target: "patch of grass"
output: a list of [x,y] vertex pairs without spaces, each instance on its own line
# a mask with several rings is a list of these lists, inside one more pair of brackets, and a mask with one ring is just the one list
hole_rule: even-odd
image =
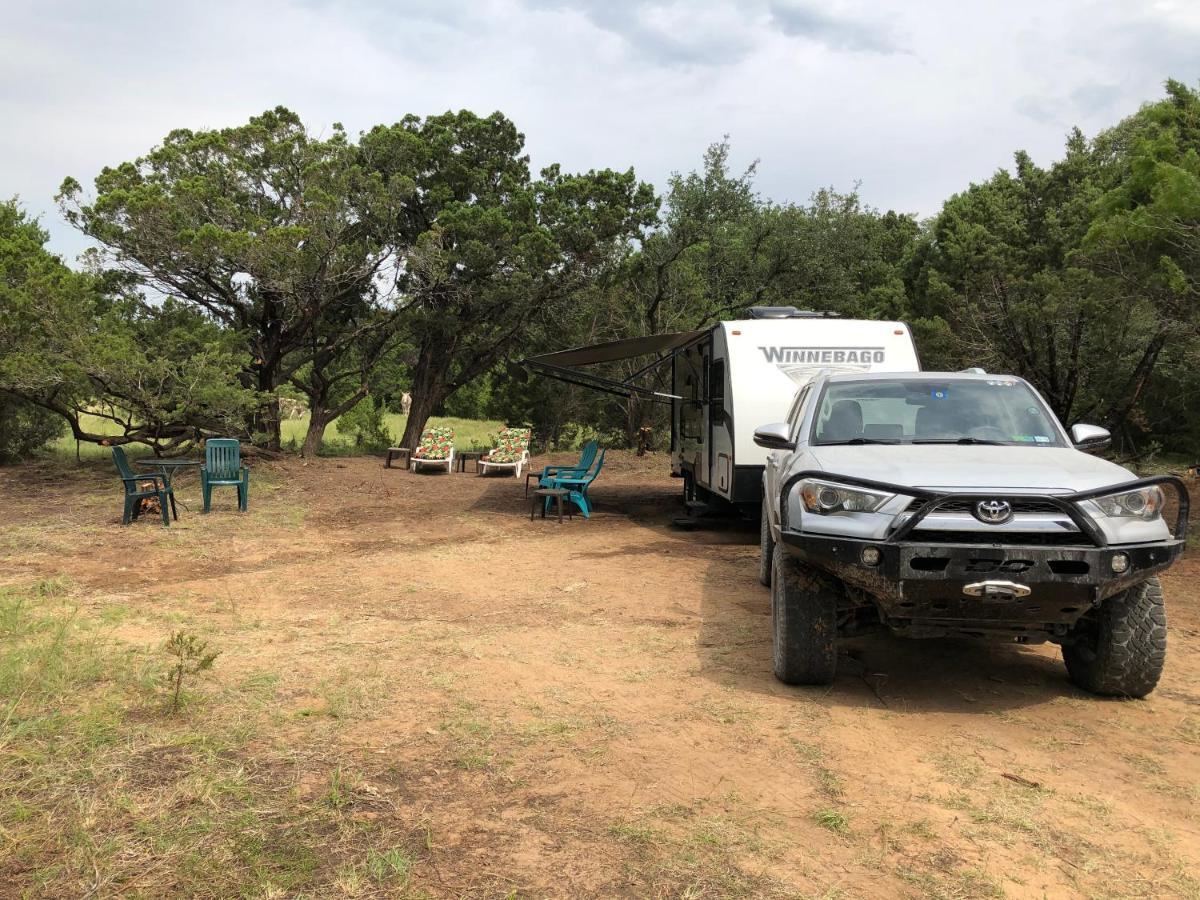
[[[369,854],[365,836],[353,829],[334,840],[342,810],[355,790],[351,778],[339,767],[331,777],[327,795],[307,802],[293,788],[294,761],[275,756],[257,737],[254,711],[260,702],[252,675],[247,698],[232,687],[185,719],[166,715],[158,701],[160,659],[156,646],[136,647],[117,642],[97,619],[89,620],[54,590],[0,594],[0,770],[6,774],[0,782],[0,883],[17,895],[326,896],[332,891],[347,857],[362,859]],[[380,850],[374,869],[392,883],[412,863],[403,852]]]
[[936,867],[935,871],[921,870],[910,868],[901,869],[898,873],[902,879],[918,888],[921,896],[930,900],[997,900],[1004,896],[1004,891],[992,877],[980,870],[968,867],[943,869],[935,859],[932,864]]
[[951,749],[935,755],[931,760],[941,775],[954,784],[966,787],[977,784],[984,774],[984,767],[980,760],[968,751],[959,749]]
[[1191,716],[1182,720],[1175,728],[1175,736],[1180,740],[1186,743],[1196,745],[1200,745],[1200,716]]
[[[429,420],[429,426],[450,426],[456,431],[455,445],[462,450],[490,448],[489,437],[499,431],[505,423],[493,420],[474,420],[449,417],[436,417]],[[284,420],[281,424],[281,441],[286,446],[298,446],[304,441],[310,417],[306,414],[299,418]],[[326,427],[324,438],[330,455],[355,455],[350,439],[339,432],[336,419]],[[68,433],[48,445],[49,452],[60,458],[73,461],[76,457],[77,443]],[[90,432],[105,435],[117,435],[121,429],[113,422],[96,416],[84,415],[81,423]],[[90,443],[79,443],[78,454],[81,460],[110,459],[110,448]],[[395,441],[402,435],[406,422],[406,416],[390,413],[385,415],[385,425]],[[128,445],[127,454],[131,460],[152,455],[152,451],[139,445]]]
[[413,865],[413,860],[402,848],[393,848],[382,852],[374,850],[369,851],[365,864],[366,871],[375,882],[388,882],[399,879],[407,879]]
[[484,770],[489,768],[494,758],[493,754],[485,750],[470,750],[461,752],[454,756],[453,763],[456,768],[470,772]]
[[936,839],[937,835],[928,819],[922,818],[906,824],[903,829],[908,833],[926,840],[932,840]]
[[1158,776],[1162,776],[1166,774],[1166,770],[1160,761],[1151,756],[1144,754],[1130,754],[1125,756],[1125,760],[1130,766],[1143,775]]
[[623,841],[641,845],[649,845],[655,841],[657,834],[654,829],[646,825],[626,822],[618,822],[609,825],[608,830],[609,834]]
[[812,817],[814,822],[825,829],[840,835],[848,834],[850,830],[850,821],[844,813],[835,809],[822,809],[813,813]]

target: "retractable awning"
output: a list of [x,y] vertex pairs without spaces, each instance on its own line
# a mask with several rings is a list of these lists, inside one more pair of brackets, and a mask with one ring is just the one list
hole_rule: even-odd
[[[707,331],[690,331],[625,339],[547,353],[522,359],[521,365],[546,376],[603,392],[627,397],[635,396],[657,402],[668,402],[679,397],[635,383],[636,379],[669,360],[675,352],[705,335]],[[625,379],[618,380],[583,370],[581,367],[646,356],[655,357]]]

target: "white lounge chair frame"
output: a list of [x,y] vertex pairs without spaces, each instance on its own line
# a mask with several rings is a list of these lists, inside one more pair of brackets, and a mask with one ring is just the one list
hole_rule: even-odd
[[530,456],[528,449],[524,449],[521,458],[513,462],[492,462],[481,459],[477,462],[478,470],[478,474],[483,475],[487,473],[489,469],[495,469],[499,470],[508,469],[513,469],[515,478],[520,478],[523,468],[528,464]]
[[453,472],[453,464],[455,451],[452,446],[446,459],[433,459],[421,457],[417,457],[414,450],[412,455],[410,455],[410,470],[417,470],[419,466],[438,467],[444,467],[448,474]]

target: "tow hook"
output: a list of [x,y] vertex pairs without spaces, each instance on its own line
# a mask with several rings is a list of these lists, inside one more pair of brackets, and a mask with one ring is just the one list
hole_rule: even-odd
[[1027,597],[1031,592],[1031,588],[1025,585],[1006,580],[989,580],[968,584],[963,587],[963,594],[984,599],[1007,600],[1019,597]]

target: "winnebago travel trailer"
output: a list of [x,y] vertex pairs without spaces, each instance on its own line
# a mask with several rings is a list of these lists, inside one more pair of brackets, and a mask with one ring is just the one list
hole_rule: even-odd
[[[621,396],[630,396],[671,405],[671,474],[684,479],[686,497],[705,500],[715,496],[736,504],[757,505],[761,499],[763,469],[769,452],[753,443],[754,429],[764,424],[784,420],[797,393],[816,372],[916,372],[919,364],[909,328],[904,323],[841,319],[827,313],[802,311],[789,307],[757,307],[748,311],[749,318],[723,322],[708,329],[622,340],[535,356],[521,361],[527,368],[544,375]],[[648,361],[624,380],[600,376],[588,367],[642,357]],[[659,367],[671,366],[670,392],[638,383]]]

